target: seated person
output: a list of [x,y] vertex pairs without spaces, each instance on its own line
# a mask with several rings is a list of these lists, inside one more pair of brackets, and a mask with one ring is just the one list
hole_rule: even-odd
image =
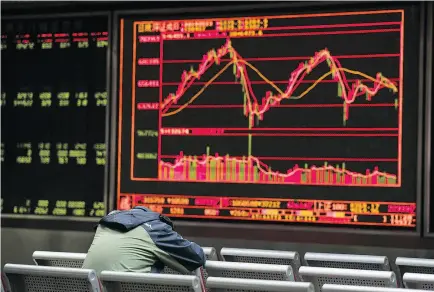
[[113,211],[99,221],[94,239],[89,249],[82,268],[93,269],[99,274],[103,271],[136,272],[159,272],[167,266],[183,274],[188,273],[204,265],[206,260],[203,250],[200,246],[181,237],[173,228],[173,223],[167,217],[143,207],[136,207],[126,211]]

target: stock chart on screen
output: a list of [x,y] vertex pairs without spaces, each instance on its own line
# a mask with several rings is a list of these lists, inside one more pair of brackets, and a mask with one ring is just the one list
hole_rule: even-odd
[[334,12],[329,13],[262,16],[243,15],[235,17],[189,19],[143,20],[138,17],[125,17],[120,20],[118,172],[118,208],[123,209],[138,205],[144,205],[174,217],[377,226],[411,228],[416,226],[416,168],[418,90],[417,85],[417,46],[411,47],[418,21],[410,9],[397,10]]
[[106,74],[108,35],[108,16],[80,17],[66,17],[55,18],[2,19],[1,55],[2,59],[1,94],[1,130],[2,134],[1,155],[2,178],[1,176],[2,213],[18,215],[94,216],[105,215],[104,194],[104,170],[106,162],[105,125],[107,103]]

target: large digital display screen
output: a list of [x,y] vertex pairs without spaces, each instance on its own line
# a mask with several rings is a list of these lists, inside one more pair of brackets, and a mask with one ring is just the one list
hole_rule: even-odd
[[104,193],[104,178],[106,159],[105,125],[107,102],[106,74],[108,38],[108,16],[74,17],[65,17],[55,18],[44,17],[38,18],[2,19],[1,48],[1,191],[2,214],[24,215],[89,216],[101,216],[105,214]]
[[390,10],[329,12],[324,13],[263,16],[241,15],[191,19],[153,19],[137,16],[120,17],[119,26],[119,107],[117,207],[124,210],[141,204],[173,217],[190,218],[369,226],[404,229],[416,228],[418,105],[418,34],[419,20],[416,8]]

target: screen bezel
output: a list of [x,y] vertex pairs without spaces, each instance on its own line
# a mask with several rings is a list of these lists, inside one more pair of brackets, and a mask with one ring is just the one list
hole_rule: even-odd
[[[103,16],[107,17],[108,31],[109,40],[106,55],[106,88],[110,97],[110,85],[111,80],[110,75],[111,62],[110,53],[112,45],[112,14],[108,11],[97,11],[95,12],[71,13],[41,14],[37,14],[27,15],[28,14],[5,16],[1,20],[29,19],[50,18],[82,17]],[[83,217],[65,216],[43,215],[6,214],[1,213],[2,222],[2,226],[7,227],[15,225],[11,220],[18,220],[20,221],[24,219],[40,220],[57,221],[64,221],[95,222],[99,220],[97,217]],[[110,116],[110,99],[107,105],[105,117],[105,133],[106,153],[110,153],[110,137],[108,136],[110,133],[110,124],[112,120]],[[103,200],[106,210],[108,210],[109,195],[108,184],[109,171],[110,171],[109,163],[106,160],[106,164],[104,167],[104,177]]]
[[432,128],[431,124],[432,120],[432,74],[434,58],[433,57],[433,40],[434,28],[433,30],[434,22],[434,5],[430,1],[427,5],[426,33],[425,37],[426,41],[425,62],[425,102],[425,130],[424,153],[425,157],[424,162],[423,174],[424,178],[424,225],[423,236],[425,237],[434,238],[434,230],[432,230],[433,226],[431,226],[431,219],[434,214],[431,214],[431,205],[433,202],[431,202],[431,158],[432,160],[431,151],[431,143],[432,133],[431,135]]
[[[307,231],[314,233],[338,233],[375,234],[411,236],[420,236],[422,228],[422,207],[421,203],[422,183],[422,168],[423,110],[423,78],[420,78],[418,86],[419,90],[418,108],[417,161],[416,199],[417,209],[416,214],[418,222],[416,229],[407,231],[370,229],[362,230],[349,227],[325,227],[290,225],[251,223],[202,222],[194,221],[188,218],[175,220],[176,225],[192,235],[205,234],[216,234],[220,236],[226,233],[231,238],[241,236],[246,239],[253,239],[266,238],[270,240],[288,240],[288,231],[298,232]],[[240,13],[244,11],[249,12],[254,9],[256,10],[263,9],[276,10],[280,8],[294,8],[294,13],[313,8],[324,9],[333,9],[338,3],[325,2],[321,3],[316,2],[304,3],[283,3],[273,4],[225,6],[214,8],[199,7],[195,8],[166,9],[121,11],[115,11],[113,19],[114,23],[113,38],[113,44],[112,91],[113,95],[112,106],[112,124],[118,126],[118,114],[117,102],[118,96],[114,94],[118,89],[118,69],[119,27],[120,19],[126,17],[136,17],[140,15],[145,19],[161,19],[182,13],[184,18],[194,17],[199,18],[198,13]],[[118,157],[116,157],[118,128],[112,126],[110,154],[111,161],[110,180],[110,194],[109,211],[116,209],[117,187],[116,172],[117,174]],[[394,6],[401,7],[418,6],[420,10],[419,60],[419,76],[424,76],[423,66],[424,62],[423,54],[424,50],[425,22],[425,4],[393,4],[379,5],[389,7]],[[378,9],[371,4],[363,4],[351,2],[344,6],[355,9],[361,6],[368,6],[372,9]],[[342,5],[338,5],[337,9],[342,9]],[[269,232],[270,236],[264,236]],[[259,15],[262,13],[254,12]]]

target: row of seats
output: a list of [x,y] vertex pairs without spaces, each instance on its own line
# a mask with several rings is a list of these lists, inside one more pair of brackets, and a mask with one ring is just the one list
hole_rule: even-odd
[[[211,247],[203,247],[207,260],[218,261],[220,257],[223,261],[234,262],[241,262],[265,264],[290,265],[294,271],[298,271],[302,261],[298,252],[268,250],[252,249],[222,248],[219,256],[215,248]],[[348,254],[320,253],[307,252],[304,257],[304,261],[303,265],[307,266],[337,268],[386,271],[391,271],[391,266],[387,256],[356,255]],[[55,252],[35,251],[33,255],[33,259],[36,264],[43,265],[65,267],[81,267],[86,256],[86,253],[75,253]],[[398,257],[394,263],[401,275],[405,273],[411,273],[434,274],[434,260],[430,259]],[[294,279],[299,280],[297,272]]]
[[[107,291],[206,291],[230,291],[234,289],[240,291],[379,291],[403,291],[395,289],[399,286],[395,273],[391,271],[386,257],[382,257],[330,254],[312,254],[308,255],[306,262],[310,261],[310,266],[300,266],[300,257],[294,252],[263,250],[233,249],[222,249],[220,255],[224,261],[217,261],[218,257],[214,248],[203,248],[208,259],[205,270],[200,269],[192,275],[175,275],[175,271],[167,269],[161,274],[120,273],[108,272],[103,272],[100,280]],[[83,274],[84,269],[80,269],[86,254],[41,252],[36,251],[32,256],[37,265],[47,265],[56,267],[46,267],[15,265],[6,265],[4,270],[9,278],[15,279],[15,285],[28,285],[36,281],[34,276],[44,274],[42,282],[47,284],[51,278],[58,279],[58,273],[65,273],[71,275],[78,271]],[[411,273],[405,273],[403,278],[406,287],[427,290],[434,290],[434,275],[427,275]],[[421,268],[433,274],[434,266],[432,260],[406,259],[401,258],[400,262],[408,263],[408,267]],[[20,289],[12,291],[89,291],[87,290],[47,290],[26,290]],[[329,268],[331,262],[335,266],[341,262],[346,269],[338,268]],[[58,283],[54,283],[52,287],[60,287]],[[292,281],[303,281],[306,283],[297,283]],[[335,284],[345,284],[344,288]],[[384,290],[378,287],[391,287]],[[96,286],[88,283],[89,288]],[[70,279],[61,283],[69,283]],[[279,264],[269,264],[275,261]],[[17,279],[16,274],[22,275]],[[87,270],[88,274],[94,271]],[[96,278],[93,272],[92,278]]]
[[[317,287],[309,282],[298,282],[269,280],[217,277],[209,277],[205,280],[197,276],[189,275],[158,274],[103,271],[98,279],[94,270],[76,268],[54,267],[7,264],[4,269],[8,279],[5,291],[34,292],[142,292],[174,292],[178,291],[183,292],[228,292],[232,291],[243,292],[257,291],[268,292],[279,291],[294,292],[313,292],[317,291],[328,292],[423,292],[428,289],[419,290],[413,289],[405,289],[369,286],[361,286],[329,284],[326,282],[344,278],[342,271],[334,275],[329,271],[328,278],[322,275],[323,286]],[[372,275],[353,273],[348,273],[348,280],[357,278],[365,281],[368,285],[369,279],[376,281]],[[382,278],[378,276],[376,284],[381,285]],[[302,267],[299,269],[316,269],[311,267]],[[316,272],[312,270],[307,273],[312,275]],[[316,268],[320,269],[330,269],[328,268]],[[259,272],[252,269],[254,273]]]

